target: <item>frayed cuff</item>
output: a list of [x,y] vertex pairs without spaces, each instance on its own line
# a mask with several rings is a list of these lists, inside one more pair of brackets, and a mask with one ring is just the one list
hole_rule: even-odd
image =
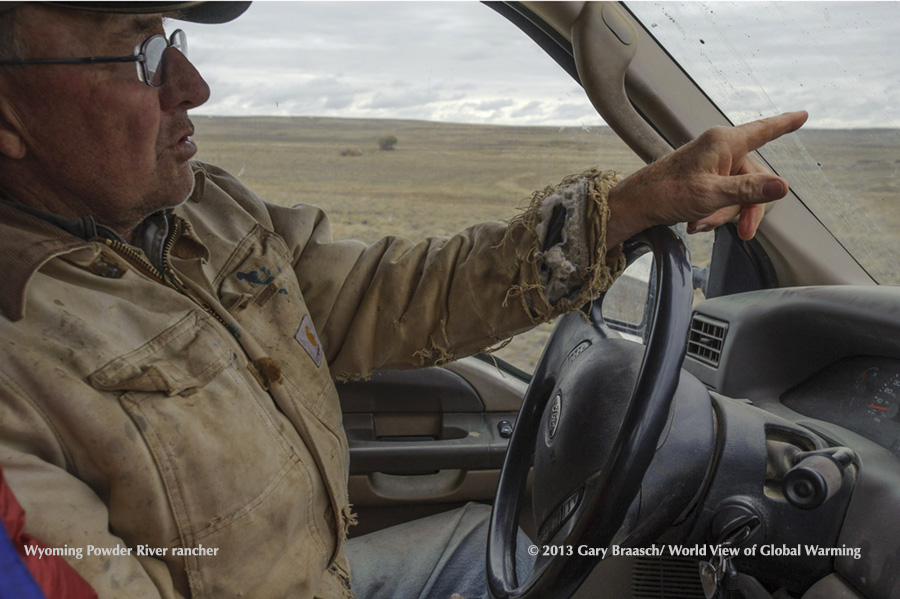
[[534,238],[528,254],[521,257],[530,267],[530,282],[522,282],[510,290],[511,295],[521,295],[526,308],[536,320],[543,320],[581,307],[611,286],[624,269],[625,261],[621,245],[610,249],[606,248],[606,233],[609,216],[608,193],[620,181],[615,172],[591,169],[579,175],[567,177],[558,185],[535,193],[527,210],[510,223],[510,232],[521,227],[534,234]]

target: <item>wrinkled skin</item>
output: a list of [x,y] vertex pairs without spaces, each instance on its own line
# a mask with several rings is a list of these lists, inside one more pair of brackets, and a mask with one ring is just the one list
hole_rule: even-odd
[[[210,89],[186,57],[173,48],[167,51],[168,81],[161,87],[151,88],[138,79],[134,63],[8,67],[0,68],[0,189],[19,202],[70,218],[89,215],[128,238],[131,230],[150,213],[178,205],[189,196],[194,182],[188,162],[197,149],[190,137],[194,130],[186,112],[208,100]],[[112,15],[52,8],[35,3],[16,8],[17,28],[24,58],[52,58],[128,55],[151,34],[164,33],[161,16]]]
[[807,113],[800,110],[734,127],[718,127],[711,129],[678,150],[638,171],[620,183],[610,195],[611,218],[608,233],[608,244],[612,246],[654,225],[671,225],[687,221],[689,233],[710,230],[739,216],[738,229],[741,239],[748,240],[754,236],[764,213],[763,204],[782,198],[788,193],[788,184],[784,179],[766,172],[749,157],[749,153],[776,139],[801,127],[807,119]]

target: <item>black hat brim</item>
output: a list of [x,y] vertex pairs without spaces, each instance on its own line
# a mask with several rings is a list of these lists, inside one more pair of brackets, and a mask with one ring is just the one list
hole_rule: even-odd
[[[107,13],[130,14],[160,14],[172,18],[191,22],[211,24],[224,23],[235,19],[247,10],[251,2],[208,1],[186,2],[145,2],[141,1],[111,2],[104,1],[72,2],[64,2],[50,1],[45,4],[71,9]],[[5,6],[19,3],[4,2]]]

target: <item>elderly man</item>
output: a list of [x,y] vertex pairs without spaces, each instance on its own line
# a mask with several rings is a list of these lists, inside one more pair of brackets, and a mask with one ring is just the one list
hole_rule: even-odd
[[[752,237],[762,213],[758,204],[785,196],[787,183],[749,164],[746,153],[802,125],[805,113],[794,113],[730,129],[716,129],[617,185],[611,173],[591,170],[547,193],[526,225],[479,224],[453,237],[415,244],[392,238],[371,245],[332,241],[326,217],[314,207],[286,208],[265,203],[224,171],[190,161],[196,150],[187,111],[206,102],[210,89],[184,53],[184,33],[164,34],[162,14],[217,23],[236,17],[247,6],[228,3],[59,3],[2,3],[0,41],[0,248],[5,274],[0,303],[0,467],[27,514],[26,532],[61,553],[103,597],[344,597],[350,594],[345,532],[354,521],[347,498],[348,453],[333,379],[363,376],[379,368],[421,366],[469,354],[584,302],[609,285],[621,268],[620,242],[652,225],[686,221],[711,228],[739,214],[741,236]],[[546,224],[557,205],[562,205],[565,235],[547,239]],[[511,289],[521,294],[522,302],[505,302]]]

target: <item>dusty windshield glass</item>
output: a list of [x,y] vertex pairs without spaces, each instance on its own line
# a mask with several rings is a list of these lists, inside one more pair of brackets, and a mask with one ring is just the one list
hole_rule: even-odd
[[895,267],[900,250],[900,172],[900,42],[895,24],[900,20],[900,2],[663,3],[635,2],[627,6],[735,124],[789,110],[806,109],[810,114],[809,122],[799,133],[767,146],[762,153],[777,172],[786,178],[800,198],[875,279],[882,284],[900,284],[900,274]]

